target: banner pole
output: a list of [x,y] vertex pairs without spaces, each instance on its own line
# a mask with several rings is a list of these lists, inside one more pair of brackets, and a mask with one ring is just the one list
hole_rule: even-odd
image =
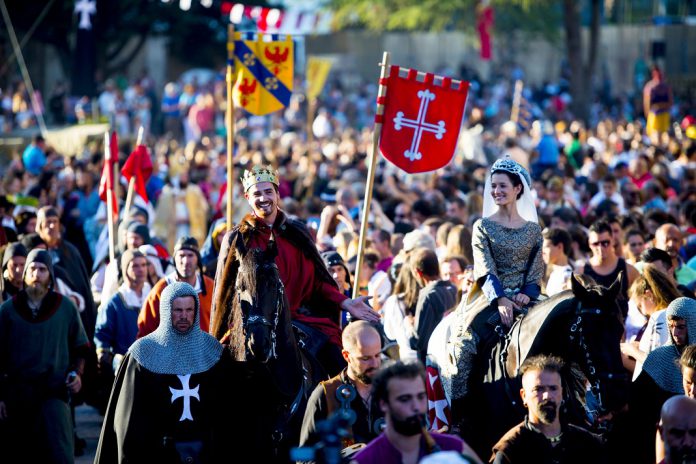
[[517,124],[519,118],[519,112],[520,106],[523,87],[523,83],[520,79],[515,82],[515,87],[513,97],[510,120]]
[[[111,169],[106,169],[109,176],[106,180],[107,208],[107,218],[109,253],[110,262],[115,262],[115,236],[113,210],[114,199],[113,196],[113,187],[114,181],[113,177],[114,173]],[[110,136],[107,130],[104,135],[105,145],[104,143],[105,157],[105,163],[110,163],[111,159]]]
[[228,230],[232,228],[233,220],[234,180],[234,170],[233,159],[235,128],[234,113],[233,90],[234,54],[234,24],[229,24],[228,29],[227,56],[226,85],[227,97],[226,105],[227,109],[226,119],[227,135],[226,143],[227,157],[226,161],[227,165],[227,186],[226,195],[227,199],[226,210],[226,218]]
[[384,51],[381,66],[375,124],[372,141],[372,152],[370,156],[370,162],[368,166],[368,177],[367,181],[360,229],[359,244],[356,264],[355,283],[352,297],[356,299],[359,295],[360,283],[359,278],[363,261],[370,208],[373,192],[373,187],[376,167],[379,156],[379,144],[382,126],[381,117],[384,112],[384,105],[383,101],[386,94],[386,89],[385,80],[388,76],[389,64],[389,52]]

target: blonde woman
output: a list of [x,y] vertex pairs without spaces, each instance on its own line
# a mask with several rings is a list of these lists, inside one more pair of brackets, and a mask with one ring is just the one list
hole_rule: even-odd
[[[634,380],[640,372],[642,364],[649,352],[665,344],[669,338],[669,331],[667,325],[665,309],[675,299],[682,296],[667,275],[653,265],[649,264],[643,268],[643,272],[633,283],[629,291],[629,296],[634,302],[639,310],[648,320],[639,333],[635,341],[622,344],[622,353],[635,361]],[[626,366],[630,369],[630,363]]]

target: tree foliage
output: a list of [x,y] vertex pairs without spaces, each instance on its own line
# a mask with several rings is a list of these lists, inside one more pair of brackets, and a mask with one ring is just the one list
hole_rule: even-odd
[[[226,38],[226,20],[222,18],[217,3],[212,8],[204,8],[198,1],[194,0],[190,11],[181,11],[176,0],[166,3],[159,0],[97,0],[97,14],[92,20],[97,48],[97,67],[103,78],[125,71],[150,36],[166,36],[169,40],[170,50],[194,66],[213,66],[216,62],[225,60],[224,45]],[[70,75],[73,47],[78,18],[74,12],[75,0],[0,0],[5,2],[20,40],[35,24],[40,12],[49,8],[32,34],[30,42],[52,45],[59,55],[66,75]],[[0,29],[0,48],[9,48],[9,40],[3,25]],[[253,0],[244,3],[262,5],[266,4],[265,0]]]
[[[458,30],[473,33],[476,22],[476,0],[332,0],[331,5],[335,13],[336,25],[341,28],[364,28],[380,31],[412,31],[416,30],[429,31]],[[495,31],[499,34],[508,34],[519,32],[541,36],[554,41],[559,37],[561,22],[561,11],[557,2],[550,0],[493,0],[491,3],[495,12]]]

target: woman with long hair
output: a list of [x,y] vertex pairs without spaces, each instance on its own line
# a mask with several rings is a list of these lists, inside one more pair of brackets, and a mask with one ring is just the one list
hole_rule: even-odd
[[[643,269],[643,273],[634,282],[629,290],[629,297],[636,305],[639,311],[647,320],[639,332],[634,341],[622,344],[622,353],[635,360],[634,380],[640,372],[642,364],[649,352],[665,344],[669,338],[669,331],[667,323],[665,310],[672,301],[682,296],[668,276],[652,264],[647,264]],[[632,363],[625,363],[629,369]]]
[[[388,338],[396,341],[399,347],[399,358],[404,361],[414,361],[418,359],[417,352],[411,348],[409,340],[412,332],[411,327],[405,319],[414,317],[419,293],[422,287],[411,270],[410,258],[406,259],[400,266],[392,293],[387,299],[382,307],[384,331]],[[393,263],[393,267],[399,265]]]

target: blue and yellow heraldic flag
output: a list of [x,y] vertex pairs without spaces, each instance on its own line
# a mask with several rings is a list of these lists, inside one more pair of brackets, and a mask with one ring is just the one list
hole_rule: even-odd
[[236,33],[234,46],[235,60],[235,83],[233,91],[234,106],[241,107],[254,115],[263,115],[271,113],[286,107],[289,103],[293,88],[294,66],[294,46],[291,36],[286,36],[282,41],[275,35],[270,36],[271,41],[267,41],[269,36]]

